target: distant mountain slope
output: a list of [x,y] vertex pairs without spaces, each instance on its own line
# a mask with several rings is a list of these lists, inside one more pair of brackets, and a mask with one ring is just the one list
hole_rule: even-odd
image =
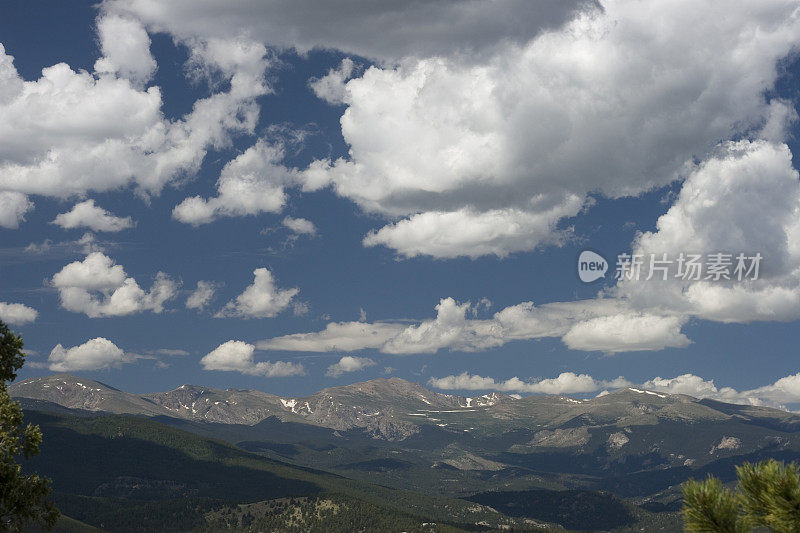
[[[31,411],[26,414],[26,420],[40,425],[45,436],[41,454],[26,462],[26,469],[38,472],[52,478],[58,504],[67,515],[97,527],[108,528],[98,517],[104,516],[118,524],[128,520],[114,510],[128,508],[133,515],[144,513],[141,518],[155,520],[147,530],[164,530],[157,521],[181,512],[198,518],[197,509],[213,510],[212,502],[243,503],[285,498],[334,494],[408,516],[417,516],[419,524],[426,521],[472,524],[482,521],[497,525],[516,523],[497,512],[465,501],[430,497],[410,492],[372,485],[317,470],[299,467],[252,454],[223,442],[179,430],[148,419],[128,416],[69,417]],[[150,505],[152,517],[148,518],[141,502],[165,502],[174,503]]]
[[517,399],[499,394],[470,398],[433,392],[397,377],[326,389],[306,397],[281,397],[253,390],[222,390],[186,385],[169,392],[141,395],[126,393],[93,381],[61,374],[16,383],[9,390],[26,408],[81,415],[119,413],[140,415],[204,436],[222,439],[265,457],[331,471],[373,483],[454,496],[495,489],[566,488],[601,488],[625,496],[655,494],[688,478],[718,468],[727,473],[737,461],[773,456],[788,459],[800,458],[800,415],[774,409],[738,405],[628,388],[588,400],[562,396],[531,396]]
[[272,416],[286,422],[299,422],[337,430],[363,428],[376,437],[398,441],[419,433],[424,425],[452,431],[485,435],[500,434],[519,428],[540,431],[562,429],[558,435],[540,434],[531,442],[561,447],[580,439],[574,429],[585,427],[615,426],[621,428],[671,422],[688,424],[737,421],[788,432],[800,431],[800,415],[768,408],[735,405],[631,388],[622,389],[600,397],[580,400],[564,396],[530,396],[519,399],[496,393],[473,398],[438,393],[399,378],[382,379],[325,389],[307,397],[281,397],[260,391],[232,389],[222,390],[192,385],[184,385],[172,391],[141,395],[123,392],[96,381],[60,374],[47,377],[29,379],[12,385],[9,390],[14,397],[55,404],[71,409],[153,417],[160,416],[217,423],[254,425]]

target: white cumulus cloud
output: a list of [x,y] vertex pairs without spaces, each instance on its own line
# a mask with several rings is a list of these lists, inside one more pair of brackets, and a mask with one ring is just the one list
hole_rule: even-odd
[[114,15],[106,15],[100,17],[97,22],[97,30],[102,52],[102,57],[96,61],[94,69],[99,74],[116,74],[142,85],[150,80],[157,67],[156,62],[150,52],[150,38],[145,28],[138,20]]
[[[552,337],[564,339],[571,348],[611,352],[657,350],[670,346],[683,347],[690,341],[680,332],[681,319],[668,315],[640,315],[632,312],[625,301],[615,298],[550,303],[536,306],[531,301],[503,308],[488,319],[467,318],[473,307],[469,302],[461,303],[452,298],[442,298],[436,308],[436,317],[408,325],[386,322],[353,322],[329,323],[324,330],[318,332],[291,334],[264,340],[258,343],[259,349],[321,352],[372,349],[394,354],[435,353],[442,349],[471,352],[484,351],[514,341]],[[643,326],[647,327],[646,332],[639,329]]]
[[189,309],[195,309],[199,311],[203,310],[210,302],[214,295],[216,290],[216,285],[212,282],[202,280],[198,282],[196,287],[188,297],[186,301],[186,307]]
[[562,338],[567,347],[577,350],[615,352],[640,350],[647,351],[659,350],[670,347],[681,348],[688,346],[691,342],[681,331],[683,320],[675,316],[667,316],[628,314],[620,314],[594,318],[575,324]]
[[301,235],[308,235],[313,236],[317,234],[317,230],[313,222],[303,218],[295,218],[287,216],[283,219],[282,224],[296,234]]
[[89,370],[96,370],[119,366],[123,363],[129,363],[136,359],[136,356],[127,354],[107,338],[98,337],[90,340],[83,344],[69,348],[65,348],[60,344],[56,345],[52,350],[48,358],[48,367],[51,371],[62,372]]
[[173,209],[173,218],[195,226],[211,222],[217,218],[224,216],[241,216],[280,212],[286,201],[284,186],[292,182],[294,172],[280,164],[284,154],[280,146],[259,140],[256,144],[225,165],[217,182],[218,196],[207,199],[197,196],[187,198]]
[[524,381],[516,377],[499,381],[492,378],[464,372],[458,375],[452,375],[439,378],[431,378],[428,383],[432,387],[444,390],[491,390],[504,392],[558,394],[583,393],[594,392],[606,387],[615,388],[625,387],[632,384],[621,376],[611,381],[597,380],[586,374],[576,374],[572,372],[564,372],[555,378],[551,378],[531,381]]
[[729,403],[779,408],[786,410],[785,404],[793,404],[800,403],[800,373],[783,377],[768,385],[746,390],[737,390],[731,387],[718,387],[713,379],[708,379],[689,373],[670,378],[655,377],[638,385],[622,376],[611,380],[598,380],[586,374],[577,374],[573,372],[564,372],[555,378],[525,381],[515,377],[504,380],[465,373],[429,379],[428,385],[443,390],[471,390],[545,394],[591,393],[603,389],[599,396],[607,395],[609,390],[632,387],[662,393],[687,395],[700,399],[710,399]]
[[356,372],[376,364],[372,359],[368,358],[349,356],[343,356],[338,362],[328,367],[326,371],[325,375],[331,377],[339,377],[345,373]]
[[69,212],[59,214],[53,221],[53,223],[65,229],[84,227],[90,228],[94,231],[116,232],[133,227],[135,224],[130,217],[119,217],[98,206],[96,206],[94,200],[91,199],[75,204]]
[[156,313],[161,313],[165,303],[177,294],[178,283],[162,272],[158,273],[149,291],[144,291],[133,277],[128,277],[123,267],[101,252],[92,252],[82,261],[76,261],[65,266],[53,276],[51,283],[58,290],[62,307],[70,311],[84,313],[89,317],[122,316],[149,310]]
[[346,84],[347,109],[341,119],[342,133],[350,148],[348,158],[314,163],[307,173],[309,187],[329,183],[337,193],[358,203],[364,210],[400,219],[367,236],[364,244],[388,246],[402,256],[429,255],[436,257],[503,255],[558,241],[558,222],[577,213],[592,190],[613,198],[638,194],[683,176],[685,163],[714,149],[719,140],[751,132],[775,122],[776,108],[763,94],[778,78],[777,62],[800,43],[800,22],[793,1],[761,2],[757,9],[712,1],[687,12],[682,1],[661,0],[644,3],[625,0],[606,0],[600,10],[588,8],[560,29],[539,34],[525,43],[505,44],[480,61],[458,57],[405,58],[387,67],[373,67]]
[[[673,312],[721,322],[748,322],[756,320],[792,320],[800,317],[800,258],[800,177],[792,165],[792,155],[786,144],[744,140],[723,145],[711,156],[696,166],[685,181],[675,202],[657,222],[656,231],[640,234],[633,244],[633,252],[646,258],[642,274],[648,274],[651,254],[659,259],[666,252],[673,261],[682,253],[701,254],[705,263],[709,254],[721,253],[730,254],[730,279],[706,280],[707,271],[702,272],[701,280],[684,280],[676,277],[678,263],[670,264],[669,281],[657,276],[652,280],[626,281],[619,284],[613,294],[626,297],[637,307],[661,307]],[[738,253],[754,256],[758,252],[762,257],[757,281],[739,280],[733,275]]]
[[[142,87],[156,67],[149,53],[149,38],[142,24],[134,17],[103,14],[97,23],[103,56],[96,63],[97,72],[76,71],[63,62],[44,68],[39,80],[22,80],[13,63],[13,58],[0,44],[0,194],[42,195],[62,198],[85,195],[90,192],[118,190],[131,186],[141,195],[159,194],[165,185],[190,178],[197,172],[208,150],[230,146],[232,134],[253,134],[258,117],[256,98],[270,92],[264,76],[269,64],[264,45],[236,38],[211,42],[196,38],[184,43],[190,48],[192,69],[213,73],[226,89],[195,101],[190,112],[178,119],[166,119],[163,114],[160,87]],[[17,195],[14,200],[18,220],[24,204]]]
[[301,375],[305,374],[303,366],[292,362],[277,361],[273,363],[269,361],[263,362],[254,362],[254,356],[255,346],[241,341],[231,340],[222,344],[214,350],[203,357],[200,362],[205,370],[232,371],[239,372],[243,374],[268,377],[280,377]]
[[23,304],[17,303],[12,303],[0,302],[0,320],[8,324],[21,326],[35,321],[38,316],[38,312],[34,309]]
[[266,268],[259,268],[253,271],[254,277],[253,284],[249,285],[244,292],[228,303],[217,313],[216,317],[271,318],[287,308],[300,290],[296,288],[286,289],[277,289],[272,273]]
[[0,227],[15,229],[19,227],[20,222],[24,221],[24,215],[33,208],[33,204],[26,195],[18,192],[0,190]]

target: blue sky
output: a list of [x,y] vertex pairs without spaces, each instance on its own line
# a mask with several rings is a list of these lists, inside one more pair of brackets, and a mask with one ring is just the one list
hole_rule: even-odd
[[[375,377],[398,376],[445,390],[586,394],[629,384],[736,401],[788,406],[800,402],[796,320],[800,317],[800,191],[796,174],[798,62],[792,55],[800,40],[795,2],[768,2],[754,11],[708,1],[690,21],[678,2],[603,2],[597,7],[509,2],[490,12],[478,2],[362,9],[356,2],[310,5],[305,15],[286,3],[235,3],[221,15],[220,4],[209,0],[195,5],[177,0],[157,9],[148,2],[60,3],[1,2],[0,13],[0,210],[0,316],[24,336],[30,354],[21,379],[64,370],[136,392],[162,391],[186,383],[257,389],[290,396]],[[597,250],[613,264],[618,253],[762,253],[763,276],[751,282],[654,282],[579,281],[575,261],[583,249]],[[210,289],[201,307],[186,307],[200,281]],[[331,342],[331,328],[348,335]]]

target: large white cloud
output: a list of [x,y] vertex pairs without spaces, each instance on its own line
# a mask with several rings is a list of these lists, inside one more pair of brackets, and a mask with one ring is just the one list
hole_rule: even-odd
[[270,377],[279,377],[301,375],[305,373],[303,366],[296,363],[280,361],[273,363],[269,361],[263,362],[254,362],[254,356],[255,346],[241,341],[231,340],[222,344],[214,350],[203,357],[200,362],[205,370],[232,371],[239,372],[243,374]]
[[680,331],[684,321],[680,317],[633,314],[620,314],[599,317],[577,323],[563,336],[564,343],[571,349],[590,351],[598,350],[609,352],[644,350],[648,351],[659,350],[669,347],[680,348],[686,347],[691,341]]
[[338,362],[328,367],[326,371],[325,375],[331,377],[339,377],[345,373],[356,372],[375,365],[375,361],[369,358],[350,356],[343,356]]
[[[763,138],[778,139],[792,110],[764,98],[778,76],[776,64],[800,42],[800,25],[793,0],[771,0],[755,6],[714,1],[688,8],[685,0],[605,0],[601,4],[509,1],[501,8],[482,1],[405,2],[369,5],[357,0],[337,3],[336,8],[312,1],[300,9],[295,2],[241,3],[223,8],[210,1],[156,4],[148,0],[129,2],[110,0],[102,4],[106,15],[136,18],[152,31],[167,31],[181,41],[227,42],[244,33],[261,42],[305,51],[318,46],[377,59],[379,64],[354,78],[351,60],[310,83],[321,98],[348,106],[341,119],[342,133],[350,148],[347,159],[315,161],[302,175],[306,191],[328,185],[366,210],[395,220],[365,237],[365,244],[388,246],[404,256],[429,255],[437,257],[503,255],[561,241],[560,221],[578,213],[590,191],[614,197],[634,195],[683,176],[684,163],[713,149],[717,142],[761,129]],[[202,222],[226,212],[222,192],[218,200],[189,199],[184,207],[186,218]],[[246,214],[253,211],[232,209],[226,214]]]
[[[748,322],[756,320],[792,320],[800,317],[800,247],[797,243],[800,236],[800,179],[792,164],[792,155],[786,145],[764,141],[739,141],[721,146],[714,155],[702,162],[690,173],[673,205],[657,222],[656,231],[640,234],[632,245],[632,253],[641,255],[644,260],[638,280],[623,280],[609,294],[627,298],[633,307],[666,310],[677,315],[685,315],[723,322]],[[729,279],[705,279],[709,272],[704,269],[699,280],[677,278],[678,262],[670,263],[666,282],[661,271],[648,281],[651,253],[659,260],[665,253],[674,261],[682,254],[701,254],[707,264],[709,254],[730,253]],[[762,256],[757,280],[739,279],[735,274],[736,258],[741,252],[750,258],[758,253]]]
[[65,348],[60,344],[56,345],[52,350],[48,358],[48,368],[53,371],[62,372],[103,369],[117,366],[135,360],[137,356],[127,354],[107,338],[98,337],[90,340],[83,344],[69,348]]
[[764,126],[776,110],[763,96],[777,77],[776,63],[799,43],[800,26],[794,1],[760,2],[757,7],[710,1],[688,10],[683,1],[663,0],[649,2],[603,1],[603,10],[587,10],[561,29],[547,32],[526,43],[504,46],[480,64],[447,57],[401,60],[396,67],[372,68],[346,84],[343,100],[348,106],[341,120],[343,134],[350,147],[349,158],[315,164],[308,173],[309,186],[329,182],[339,194],[352,199],[365,209],[391,217],[409,217],[367,236],[366,244],[384,244],[407,256],[503,255],[556,240],[552,234],[559,220],[577,213],[590,190],[614,197],[633,195],[680,177],[684,163],[713,149],[717,141]]
[[90,228],[95,231],[116,232],[133,227],[135,224],[130,217],[119,217],[96,205],[92,199],[75,204],[72,209],[68,212],[57,215],[53,223],[65,229],[84,227]]
[[128,277],[123,267],[101,252],[93,252],[86,256],[84,260],[71,263],[65,266],[53,276],[51,283],[59,292],[62,307],[70,311],[85,313],[88,317],[122,316],[147,310],[161,314],[165,303],[177,294],[178,284],[162,272],[158,273],[149,291],[144,291],[133,277]]
[[[156,66],[149,52],[149,36],[136,18],[112,15],[101,15],[98,21],[99,38],[103,56],[96,62],[96,72],[74,71],[64,62],[43,69],[41,77],[33,81],[22,80],[13,65],[13,59],[0,43],[0,195],[18,194],[14,199],[18,221],[29,206],[18,196],[34,194],[59,197],[82,196],[88,192],[116,190],[132,186],[139,193],[145,195],[158,194],[166,184],[178,184],[197,172],[208,149],[229,146],[233,134],[253,134],[259,111],[254,99],[271,91],[264,77],[269,63],[264,45],[240,38],[208,41],[196,38],[184,42],[191,49],[190,72],[213,80],[212,89],[220,85],[227,89],[193,102],[192,110],[180,119],[171,120],[163,117],[161,92],[158,87],[143,87]],[[3,225],[14,226],[3,218]]]
[[8,324],[17,325],[23,325],[34,322],[38,316],[38,311],[21,303],[12,303],[0,302],[0,320]]
[[288,307],[300,290],[296,288],[286,289],[280,289],[276,287],[274,278],[271,272],[265,268],[254,269],[254,282],[246,288],[244,292],[228,303],[218,312],[217,317],[269,318],[275,316]]

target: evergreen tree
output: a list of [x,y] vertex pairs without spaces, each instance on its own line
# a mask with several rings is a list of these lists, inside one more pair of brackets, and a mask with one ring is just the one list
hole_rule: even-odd
[[7,391],[7,384],[15,380],[17,370],[22,367],[25,355],[22,351],[23,339],[15,334],[0,320],[0,531],[20,531],[29,523],[37,523],[49,529],[54,525],[59,513],[50,499],[50,481],[36,474],[28,475],[22,474],[19,458],[27,459],[38,453],[42,437],[39,427],[31,424],[23,427],[23,415],[20,404],[12,400]]
[[740,533],[764,528],[777,533],[800,533],[800,472],[796,463],[786,464],[771,459],[757,464],[746,463],[737,469],[738,485],[735,490],[725,489],[719,480],[710,475],[705,481],[690,480],[683,485],[684,505],[684,520],[687,530],[712,533]]

